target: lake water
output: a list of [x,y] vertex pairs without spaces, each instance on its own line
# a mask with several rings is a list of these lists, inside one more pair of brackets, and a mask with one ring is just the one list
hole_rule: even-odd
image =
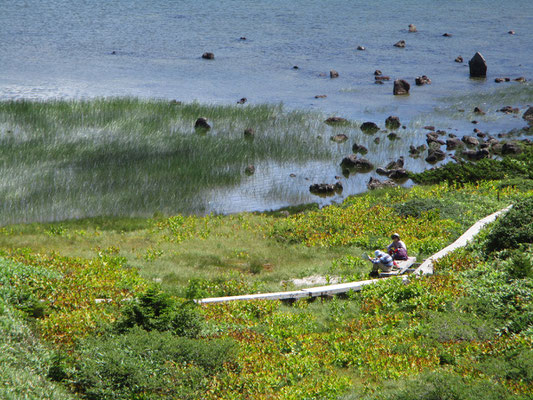
[[[387,115],[397,115],[407,127],[405,140],[399,144],[381,143],[368,157],[379,164],[406,154],[409,145],[425,143],[424,125],[432,125],[461,136],[472,132],[473,127],[494,134],[525,126],[517,115],[503,115],[496,110],[508,104],[523,109],[533,100],[533,89],[530,83],[494,83],[494,77],[523,77],[533,81],[533,0],[422,1],[296,0],[291,1],[221,0],[183,1],[153,0],[35,0],[13,1],[0,0],[0,100],[11,99],[89,98],[104,96],[134,96],[231,105],[244,96],[250,104],[282,102],[287,109],[311,110],[359,121],[376,121],[382,128]],[[228,212],[269,208],[310,201],[327,202],[309,194],[307,188],[313,182],[332,182],[339,171],[338,160],[328,165],[311,162],[305,165],[261,165],[256,174],[240,187],[204,194],[213,201],[207,211]],[[477,50],[483,54],[488,64],[487,80],[469,79],[467,62]],[[344,193],[332,200],[340,200],[347,195],[363,191],[371,174],[366,174],[363,179],[346,179]],[[398,77],[411,82],[411,95],[392,96],[392,81]],[[379,86],[373,82],[376,68],[392,78]],[[407,159],[407,168],[417,171],[427,167],[422,160]],[[429,75],[432,85],[414,86],[414,78],[421,75]],[[488,111],[486,117],[473,116],[472,108],[477,105]],[[205,52],[214,52],[215,60],[205,60],[200,57]],[[328,78],[331,69],[338,71],[339,79]],[[419,32],[408,33],[408,24],[415,24]],[[406,40],[403,50],[392,45],[400,40]],[[289,172],[294,172],[298,175],[286,186]],[[458,55],[464,57],[465,63],[453,62]],[[370,138],[361,138],[362,143],[371,145]],[[480,121],[475,127],[471,122],[474,118]],[[363,46],[367,49],[359,52],[356,46]],[[328,95],[316,100],[314,95]]]

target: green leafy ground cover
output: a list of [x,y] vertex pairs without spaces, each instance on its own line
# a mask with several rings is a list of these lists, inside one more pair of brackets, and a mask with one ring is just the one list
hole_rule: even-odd
[[[15,326],[24,327],[28,339],[17,348],[9,335],[2,335],[4,354],[2,390],[25,389],[15,381],[21,368],[32,377],[28,398],[55,398],[120,399],[339,399],[396,399],[441,398],[471,399],[482,390],[490,398],[522,400],[533,395],[532,358],[533,293],[530,225],[532,192],[494,182],[383,190],[350,198],[341,205],[285,216],[258,214],[196,217],[176,216],[170,218],[89,220],[3,227],[1,238],[0,287],[2,332],[9,332]],[[279,280],[312,274],[335,275],[347,280],[366,276],[370,267],[362,261],[361,254],[388,244],[390,231],[398,231],[409,245],[411,254],[423,257],[453,241],[474,221],[511,203],[517,203],[513,212],[486,230],[471,247],[455,252],[438,263],[434,277],[414,278],[406,285],[397,280],[383,281],[356,294],[330,300],[300,301],[292,305],[263,301],[196,306],[185,298],[233,294],[291,286]],[[512,238],[513,248],[494,249],[489,245],[494,235]],[[43,349],[29,357],[29,346]],[[521,234],[507,228],[510,220]]]

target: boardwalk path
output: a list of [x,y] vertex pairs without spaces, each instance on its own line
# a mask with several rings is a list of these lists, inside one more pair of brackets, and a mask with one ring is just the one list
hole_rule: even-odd
[[[245,295],[199,299],[195,301],[200,304],[216,303],[243,300],[294,300],[322,296],[333,295],[350,291],[360,291],[364,286],[375,283],[382,279],[372,279],[363,281],[344,283],[303,289],[295,291]],[[417,268],[412,273],[421,275],[433,273],[433,262],[443,257],[449,253],[459,248],[467,245],[480,231],[485,225],[494,221],[499,215],[508,211],[512,206],[506,208],[492,214],[478,221],[454,242],[450,245],[428,258]],[[398,278],[407,280],[407,276],[404,275]],[[385,279],[397,278],[398,277],[390,277]]]

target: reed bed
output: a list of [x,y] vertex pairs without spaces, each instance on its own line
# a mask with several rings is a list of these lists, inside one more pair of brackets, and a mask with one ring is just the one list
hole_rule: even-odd
[[[324,134],[329,128],[323,124],[323,116],[302,112],[285,112],[282,105],[237,106],[214,106],[132,98],[101,99],[64,101],[9,101],[0,103],[0,220],[2,224],[20,222],[49,221],[105,215],[112,216],[151,216],[155,211],[165,214],[186,213],[204,213],[208,211],[202,194],[207,190],[239,184],[246,177],[244,170],[247,165],[267,160],[283,163],[327,159],[336,151]],[[213,129],[200,132],[193,129],[197,117],[206,117]],[[249,127],[255,131],[254,139],[246,139],[243,133]]]

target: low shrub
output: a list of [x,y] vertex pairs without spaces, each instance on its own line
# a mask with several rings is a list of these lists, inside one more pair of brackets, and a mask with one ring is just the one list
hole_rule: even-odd
[[179,336],[183,336],[193,338],[198,336],[202,326],[202,319],[194,304],[190,302],[180,302],[174,299],[162,291],[157,286],[153,286],[135,298],[121,310],[121,316],[117,321],[115,325],[117,331],[122,333],[134,327],[140,327],[147,331],[170,331]]
[[79,358],[72,376],[73,385],[88,399],[192,399],[201,398],[202,391],[206,389],[209,376],[218,373],[226,363],[231,363],[235,359],[236,347],[233,341],[220,339],[201,340],[178,337],[169,332],[146,331],[137,327],[122,335],[86,339],[80,348]]
[[453,311],[446,312],[430,312],[420,331],[424,335],[439,342],[462,341],[487,340],[496,336],[497,322],[477,317],[475,315]]
[[441,371],[435,371],[421,374],[407,380],[400,380],[388,382],[383,389],[377,391],[371,395],[359,397],[353,395],[345,397],[344,400],[360,399],[371,400],[418,400],[422,399],[433,400],[473,400],[482,398],[486,400],[519,400],[520,397],[514,395],[502,385],[487,380],[481,379],[473,381],[468,381],[464,379],[459,375],[454,373]]
[[491,252],[506,249],[515,249],[520,247],[520,245],[533,243],[533,197],[528,197],[516,203],[511,210],[510,210],[498,220],[490,233],[487,237],[487,251]]

